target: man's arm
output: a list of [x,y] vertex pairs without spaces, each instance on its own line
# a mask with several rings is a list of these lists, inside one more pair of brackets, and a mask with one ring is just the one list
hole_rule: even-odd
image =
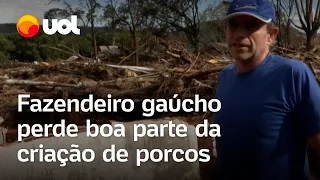
[[314,174],[315,175],[317,180],[320,180],[320,133],[318,133],[308,138],[308,141],[309,147],[312,153],[312,157],[316,157],[315,158],[313,161],[313,165],[312,169]]
[[307,138],[308,142],[308,151],[309,155],[311,162],[314,173],[318,180],[320,180],[320,86],[310,68],[305,64],[301,65],[297,65],[293,70],[294,78],[294,86],[295,108],[299,121],[299,130],[303,132],[303,136]]

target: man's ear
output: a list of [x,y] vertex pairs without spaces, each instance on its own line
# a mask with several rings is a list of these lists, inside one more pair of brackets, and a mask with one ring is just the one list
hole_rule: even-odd
[[279,28],[275,27],[273,27],[272,30],[270,30],[268,38],[269,37],[268,39],[268,43],[269,45],[273,43],[275,40],[278,34],[279,30]]

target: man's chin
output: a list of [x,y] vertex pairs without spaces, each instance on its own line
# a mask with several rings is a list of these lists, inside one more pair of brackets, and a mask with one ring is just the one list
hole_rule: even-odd
[[233,58],[237,61],[245,61],[243,62],[250,60],[252,56],[252,54],[248,53],[236,53],[232,54]]

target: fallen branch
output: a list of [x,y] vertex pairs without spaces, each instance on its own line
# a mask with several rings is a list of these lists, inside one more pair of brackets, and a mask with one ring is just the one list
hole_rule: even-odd
[[11,70],[9,72],[10,75],[14,75],[26,73],[31,73],[35,71],[35,69],[31,68],[25,68],[21,69]]
[[153,68],[144,67],[136,66],[125,66],[111,65],[107,64],[106,66],[112,67],[115,68],[124,69],[128,69],[134,71],[146,73],[149,73],[155,71]]
[[186,55],[181,52],[180,55],[178,54],[173,53],[168,50],[167,49],[166,53],[171,56],[175,58],[176,58],[186,61],[184,62],[192,63],[192,60],[186,56]]
[[186,74],[186,73],[190,71],[191,69],[195,64],[198,60],[198,58],[200,54],[198,52],[198,54],[195,61],[190,65],[186,72],[184,72],[184,74],[179,78],[182,79]]
[[186,75],[183,77],[188,79],[197,78],[203,76],[210,75],[208,74],[219,72],[225,68],[223,67],[220,67],[216,68],[202,71],[200,71]]
[[197,70],[193,70],[191,69],[187,70],[189,69],[179,68],[174,68],[172,69],[167,69],[168,72],[179,73],[185,73],[187,71],[190,73],[194,73],[199,71]]
[[58,87],[62,87],[79,88],[83,88],[84,86],[80,84],[70,84],[58,83],[50,81],[41,82],[37,81],[26,80],[8,79],[6,79],[2,81],[4,82],[0,82],[1,85],[24,85],[28,86],[32,85],[37,86],[45,86]]
[[119,65],[124,62],[124,61],[130,57],[138,51],[147,44],[145,43],[142,45],[137,49],[129,55],[120,61],[118,64]]
[[160,83],[155,83],[157,84],[152,84],[152,85],[135,89],[133,89],[117,92],[119,91],[112,93],[112,97],[115,98],[133,97],[138,97],[147,96],[145,95],[153,91],[159,87],[160,85]]

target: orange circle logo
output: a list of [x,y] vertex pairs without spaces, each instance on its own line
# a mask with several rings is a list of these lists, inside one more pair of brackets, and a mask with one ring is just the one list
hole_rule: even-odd
[[22,36],[28,38],[35,36],[38,33],[39,29],[39,22],[34,16],[27,14],[28,15],[24,15],[19,18],[16,25],[18,33]]

